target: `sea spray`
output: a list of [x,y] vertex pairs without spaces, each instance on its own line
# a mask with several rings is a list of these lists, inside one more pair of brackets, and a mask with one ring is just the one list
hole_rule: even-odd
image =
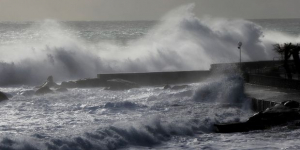
[[[206,136],[215,136],[213,128],[213,123],[242,121],[249,116],[248,112],[237,104],[243,103],[243,91],[239,89],[242,84],[240,77],[234,76],[216,78],[200,83],[189,84],[186,88],[175,90],[166,90],[161,87],[148,87],[138,88],[122,91],[109,91],[98,88],[83,89],[79,88],[71,89],[65,93],[57,93],[49,95],[37,96],[25,96],[17,93],[27,88],[23,87],[11,88],[3,88],[5,92],[12,94],[14,96],[6,103],[1,103],[0,118],[2,123],[1,130],[0,148],[16,150],[27,149],[31,150],[40,149],[84,150],[105,149],[116,149],[138,147],[142,149],[150,147],[154,148],[159,147],[171,142],[184,142],[185,140],[198,137],[204,141]],[[201,97],[201,90],[205,91],[208,87],[216,96],[210,96],[205,99],[199,99],[195,97]]]
[[240,107],[245,110],[245,111],[250,110],[250,101],[246,96],[244,92],[244,82],[243,78],[239,75],[235,74],[226,74],[228,75],[224,75],[211,78],[206,81],[204,81],[201,85],[195,92],[193,99],[198,102],[220,103],[233,105],[236,105]]
[[67,137],[52,137],[38,133],[35,134],[28,138],[20,136],[21,137],[6,137],[0,140],[0,148],[6,149],[19,150],[57,149],[68,150],[91,150],[102,149],[107,150],[124,148],[132,146],[151,147],[157,146],[163,143],[171,140],[173,136],[182,137],[191,137],[196,134],[207,133],[212,133],[212,124],[214,121],[209,118],[199,119],[196,118],[192,119],[185,119],[163,120],[158,116],[154,116],[139,122],[119,122],[114,124],[110,126],[98,128],[97,130],[84,132],[80,134]]
[[[189,84],[187,88],[176,90],[163,90],[163,87],[145,87],[121,91],[107,91],[100,88],[84,89],[74,88],[65,93],[56,93],[51,95],[35,96],[29,93],[33,86],[22,86],[6,88],[1,86],[0,90],[10,94],[14,97],[7,101],[0,104],[0,136],[0,149],[17,150],[57,149],[66,150],[111,149],[150,149],[261,149],[271,149],[286,148],[299,149],[299,130],[292,130],[285,127],[274,128],[270,130],[231,134],[217,134],[213,132],[213,123],[220,123],[244,121],[251,115],[244,105],[247,101],[243,92],[243,81],[239,76],[229,75],[208,80],[201,83]],[[51,21],[46,21],[30,28],[30,34],[37,33],[25,40],[0,43],[0,57],[2,61],[1,76],[0,80],[7,83],[34,84],[45,80],[50,73],[57,80],[85,77],[89,76],[94,77],[95,73],[141,71],[152,71],[200,69],[208,69],[211,62],[234,62],[239,59],[236,43],[223,39],[238,37],[236,32],[248,34],[253,31],[253,37],[260,36],[260,40],[249,40],[259,42],[258,47],[264,46],[266,51],[261,56],[268,58],[272,56],[267,46],[285,39],[285,35],[278,33],[276,40],[267,32],[259,33],[263,30],[258,26],[250,22],[242,20],[236,20],[240,23],[229,24],[232,20],[212,19],[200,20],[190,13],[191,7],[186,7],[178,10],[186,13],[178,14],[164,19],[142,38],[128,41],[121,44],[117,42],[97,41],[92,42],[79,36],[73,36],[84,33],[75,34],[63,22]],[[218,54],[218,50],[227,52],[222,57]],[[232,47],[231,51],[222,49]],[[208,40],[217,41],[216,45]],[[244,28],[253,28],[246,32]],[[218,31],[221,38],[215,36]],[[176,19],[177,15],[184,20]],[[243,58],[251,57],[243,54]],[[48,32],[44,28],[50,27]],[[220,25],[214,28],[214,24]],[[208,51],[204,51],[207,47]],[[15,55],[19,53],[23,55]]]
[[[239,41],[243,42],[242,51],[242,61],[249,61],[273,59],[276,56],[272,50],[272,44],[276,43],[280,39],[291,39],[291,36],[282,34],[276,32],[277,35],[281,37],[276,40],[271,40],[270,36],[275,35],[268,32],[264,33],[262,28],[258,25],[250,21],[206,18],[202,19],[197,18],[192,11],[195,5],[188,5],[179,8],[169,13],[147,33],[135,40],[130,39],[126,42],[122,44],[115,42],[105,40],[91,41],[87,38],[83,38],[80,34],[86,33],[86,30],[78,31],[64,23],[53,20],[47,20],[43,22],[33,23],[31,28],[27,26],[21,34],[32,34],[32,36],[16,40],[12,43],[1,45],[0,81],[0,85],[21,84],[37,84],[43,82],[49,75],[53,75],[56,80],[59,81],[82,78],[89,78],[96,77],[96,74],[101,73],[138,72],[169,71],[196,70],[208,70],[211,63],[218,63],[239,62],[239,52],[236,45]],[[101,36],[100,31],[94,34],[89,36]],[[110,33],[119,32],[124,31],[115,31],[112,27]]]

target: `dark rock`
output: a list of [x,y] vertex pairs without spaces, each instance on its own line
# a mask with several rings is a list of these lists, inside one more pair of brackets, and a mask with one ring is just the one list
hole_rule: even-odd
[[63,82],[61,83],[61,87],[68,88],[76,88],[77,86],[77,84],[73,81],[69,81],[67,82]]
[[114,102],[109,102],[105,104],[104,108],[117,109],[134,109],[138,107],[138,105],[132,102],[125,101],[123,102],[118,102],[112,103]]
[[66,88],[61,87],[55,90],[57,92],[67,92],[68,91],[67,88]]
[[48,86],[43,86],[45,87],[42,87],[35,92],[35,95],[42,95],[50,93],[54,93],[53,92]]
[[84,79],[78,80],[75,82],[78,87],[103,87],[105,86],[104,84],[108,81],[97,78],[88,78]]
[[188,85],[176,85],[171,88],[173,90],[177,90],[184,89],[188,87]]
[[113,80],[108,80],[107,83],[107,87],[104,89],[109,90],[125,90],[133,88],[138,88],[139,86],[139,85],[133,82],[121,79],[111,79]]
[[299,103],[295,101],[287,101],[282,104],[278,104],[273,107],[269,108],[265,110],[255,114],[251,117],[245,122],[230,123],[222,124],[215,124],[216,130],[218,132],[224,133],[239,132],[245,132],[253,130],[260,130],[267,129],[274,126],[285,125],[286,125],[290,122],[295,121],[300,119],[300,112]]
[[289,100],[290,101],[286,101],[282,104],[285,106],[289,108],[299,108],[299,103],[295,101]]
[[49,76],[47,79],[46,83],[45,81],[44,84],[42,86],[38,86],[38,88],[42,87],[46,87],[45,86],[52,88],[50,87],[58,87],[58,84],[55,83],[52,76]]
[[82,79],[75,81],[62,82],[60,86],[60,87],[69,88],[82,88],[99,87],[105,87],[107,82],[107,81],[102,79],[96,78],[85,78],[87,79]]
[[0,101],[8,100],[8,98],[5,93],[4,93],[0,91]]
[[165,85],[164,88],[165,89],[178,90],[183,89],[188,87],[188,85],[174,85],[176,86]]
[[167,85],[164,86],[164,89],[170,89],[171,87],[171,86],[167,84]]
[[35,91],[33,90],[20,90],[22,91],[18,92],[19,95],[26,96],[31,96],[35,94]]
[[12,98],[14,96],[8,93],[4,93],[8,98]]

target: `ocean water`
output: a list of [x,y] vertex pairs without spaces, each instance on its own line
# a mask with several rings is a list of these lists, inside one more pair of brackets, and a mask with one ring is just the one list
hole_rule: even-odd
[[214,18],[197,18],[193,13],[191,5],[174,10],[158,21],[100,22],[66,22],[51,20],[32,22],[0,22],[0,91],[6,92],[11,96],[9,101],[0,102],[0,150],[54,150],[58,149],[63,150],[136,149],[264,149],[299,149],[299,138],[300,130],[283,127],[277,127],[262,131],[253,131],[245,133],[220,134],[214,132],[213,124],[218,123],[247,120],[253,113],[249,108],[249,100],[245,95],[243,90],[244,82],[238,74],[227,75],[208,79],[200,83],[194,83],[181,90],[164,90],[163,86],[145,87],[121,91],[108,91],[101,88],[81,88],[68,89],[68,92],[42,95],[38,96],[33,95],[34,86],[42,84],[49,75],[53,75],[56,82],[70,80],[95,77],[98,73],[168,71],[209,69],[211,63],[232,62],[239,62],[239,52],[237,48],[237,43],[242,40],[242,61],[271,60],[277,56],[272,50],[272,44],[287,42],[299,42],[299,28],[300,20],[296,19],[288,20],[253,20]]

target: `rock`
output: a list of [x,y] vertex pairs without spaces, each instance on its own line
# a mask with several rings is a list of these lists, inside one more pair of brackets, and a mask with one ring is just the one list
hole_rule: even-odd
[[45,87],[42,87],[35,92],[35,95],[42,95],[50,93],[54,93],[53,92],[48,86],[43,86]]
[[102,87],[106,85],[104,84],[108,81],[97,78],[85,78],[87,79],[82,79],[75,81],[75,82],[78,88],[79,87],[98,87],[102,86]]
[[67,88],[66,88],[61,87],[55,90],[57,92],[67,92],[68,91]]
[[20,90],[22,91],[18,92],[18,95],[27,96],[32,96],[36,93],[35,92],[34,90]]
[[171,86],[167,84],[167,85],[164,86],[164,90],[165,89],[178,90],[183,89],[188,87],[188,85],[179,85]]
[[253,130],[260,130],[267,129],[274,126],[282,125],[286,125],[290,122],[295,121],[300,119],[300,112],[299,103],[295,101],[287,101],[282,104],[278,104],[273,107],[269,108],[265,110],[255,114],[251,117],[245,122],[230,123],[224,124],[215,124],[216,130],[218,132],[224,133],[237,132],[245,132]]
[[171,86],[167,84],[167,85],[164,86],[164,89],[170,89],[171,87]]
[[188,87],[188,85],[176,85],[171,88],[173,90],[177,90],[184,89]]
[[8,98],[5,93],[4,93],[0,91],[0,101],[8,100]]
[[113,80],[108,80],[107,83],[107,87],[104,89],[109,90],[125,90],[133,88],[138,88],[139,86],[139,85],[133,82],[121,79],[111,79]]
[[44,84],[42,86],[38,86],[38,88],[41,87],[45,87],[46,86],[51,88],[52,87],[58,87],[58,83],[57,85],[53,80],[53,77],[51,76],[50,75],[47,79],[46,83],[45,81]]
[[4,93],[9,99],[13,97],[14,96],[8,93]]
[[67,82],[63,82],[61,83],[61,87],[68,88],[76,88],[77,86],[77,84],[73,81],[69,81]]
[[105,104],[104,108],[117,109],[134,109],[138,107],[138,105],[132,102],[125,101],[123,102],[116,102],[112,103],[114,102],[109,102]]
[[290,101],[287,101],[283,102],[283,105],[289,108],[299,108],[299,103],[298,102],[289,100]]

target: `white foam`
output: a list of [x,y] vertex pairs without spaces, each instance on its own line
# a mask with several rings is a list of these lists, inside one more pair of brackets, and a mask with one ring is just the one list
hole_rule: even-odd
[[277,55],[272,50],[272,44],[279,42],[284,42],[288,41],[295,42],[300,40],[293,36],[273,31],[265,31],[258,25],[252,22],[240,19],[232,20],[221,18],[209,18],[199,19],[192,13],[194,5],[188,5],[179,8],[169,13],[143,37],[136,40],[131,41],[124,45],[116,44],[118,42],[110,42],[103,40],[96,42],[91,42],[75,35],[73,29],[54,20],[48,20],[33,24],[32,27],[25,30],[32,34],[34,38],[16,40],[13,44],[9,44],[1,45],[1,59],[5,62],[0,63],[0,85],[17,83],[22,84],[27,84],[41,82],[45,80],[49,75],[53,75],[55,79],[60,81],[68,79],[75,79],[89,77],[95,77],[97,73],[126,72],[135,72],[188,70],[209,69],[211,63],[239,62],[239,52],[236,45],[239,41],[243,42],[242,51],[242,61],[271,60]]

